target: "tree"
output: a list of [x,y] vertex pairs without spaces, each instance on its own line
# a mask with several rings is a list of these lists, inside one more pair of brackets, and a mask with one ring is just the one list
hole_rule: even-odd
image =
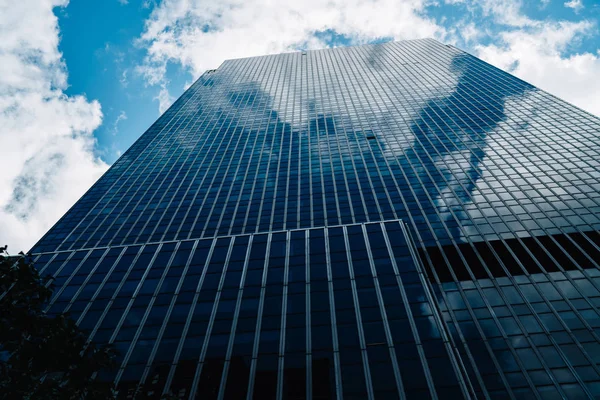
[[83,399],[90,400],[115,398],[115,391],[111,382],[98,381],[93,378],[99,370],[115,367],[115,351],[109,346],[98,347],[91,343],[87,343],[87,334],[78,328],[75,322],[66,314],[50,316],[43,313],[54,291],[47,278],[42,279],[28,255],[9,256],[5,247],[0,247],[0,399],[38,399],[42,400],[59,399]]

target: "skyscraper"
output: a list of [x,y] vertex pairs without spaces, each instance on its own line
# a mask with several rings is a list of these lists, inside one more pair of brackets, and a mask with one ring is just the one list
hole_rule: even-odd
[[119,370],[99,377],[116,381],[122,396],[158,396],[169,391],[182,398],[220,399],[509,398],[600,398],[600,234],[600,120],[595,117],[452,46],[429,39],[229,60],[202,75],[32,249],[39,269],[54,276],[56,289],[50,313],[69,311],[95,342],[111,342],[120,351]]

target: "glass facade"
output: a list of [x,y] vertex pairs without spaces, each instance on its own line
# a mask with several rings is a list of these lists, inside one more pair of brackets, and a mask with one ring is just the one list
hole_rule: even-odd
[[98,377],[116,381],[121,398],[158,398],[169,391],[182,399],[507,398],[517,399],[600,398],[600,139],[600,120],[452,46],[428,39],[229,60],[200,77],[32,249],[38,268],[54,277],[55,295],[49,308],[50,313],[69,312],[97,343],[111,342],[120,351],[119,370]]

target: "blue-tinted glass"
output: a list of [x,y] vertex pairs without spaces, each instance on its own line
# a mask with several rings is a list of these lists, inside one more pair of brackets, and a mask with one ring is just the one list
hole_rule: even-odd
[[207,71],[185,92],[36,245],[32,252],[43,275],[52,275],[55,292],[48,313],[69,312],[99,342],[112,342],[119,351],[119,374],[103,373],[100,377],[116,380],[125,397],[139,391],[146,397],[169,391],[180,398],[299,398],[372,398],[592,398],[600,393],[600,312],[600,208],[598,119],[454,47],[429,39],[294,53],[225,61],[217,70]]

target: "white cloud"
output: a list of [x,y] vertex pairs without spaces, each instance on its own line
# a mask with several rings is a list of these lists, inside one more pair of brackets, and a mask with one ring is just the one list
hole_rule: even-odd
[[21,0],[16,2],[4,2],[0,4],[0,140],[3,145],[3,153],[0,159],[0,243],[9,245],[10,252],[25,251],[60,217],[107,168],[106,164],[94,155],[95,140],[91,134],[101,123],[102,113],[98,101],[89,101],[83,96],[68,96],[63,92],[67,86],[67,73],[61,54],[58,49],[59,31],[56,17],[53,13],[53,7],[65,7],[68,0]]
[[[465,6],[469,11],[462,20],[451,28],[452,35],[450,41],[492,64],[548,92],[596,115],[600,115],[600,99],[597,95],[600,90],[600,48],[593,52],[576,52],[575,50],[582,39],[592,37],[597,34],[598,28],[597,23],[584,19],[578,22],[547,19],[541,20],[532,19],[524,14],[522,0],[465,0]],[[490,20],[492,24],[480,19],[479,13]],[[547,5],[550,0],[542,0],[542,5]]]
[[486,17],[492,17],[496,25],[504,25],[512,27],[522,27],[538,25],[540,22],[532,19],[522,13],[522,0],[467,0],[466,4],[472,15],[477,15],[475,23],[481,23],[478,13],[473,12],[476,10],[481,12],[481,16]]
[[596,115],[600,115],[600,98],[597,94],[600,90],[600,54],[584,53],[569,55],[565,55],[571,46],[584,36],[593,34],[596,28],[594,24],[586,21],[580,22],[550,22],[546,21],[532,29],[521,29],[500,33],[500,44],[475,47],[476,54],[492,64],[510,72],[528,82]]
[[578,12],[585,7],[583,5],[581,0],[571,0],[569,1],[564,3],[564,6],[572,9],[576,11],[574,12]]
[[458,46],[464,45],[467,46],[477,44],[481,38],[485,36],[485,32],[479,26],[473,22],[466,19],[464,19],[454,25],[452,29],[452,35],[448,38],[448,42]]
[[169,62],[178,63],[189,70],[196,77],[206,70],[218,67],[225,59],[276,53],[294,50],[301,44],[311,48],[326,46],[323,42],[314,37],[314,32],[330,29],[350,37],[357,43],[380,37],[392,37],[396,40],[427,37],[445,38],[446,32],[434,20],[424,15],[427,0],[333,0],[326,2],[315,0],[298,1],[294,0],[165,0],[153,10],[138,44],[147,47],[147,55],[144,65],[138,68],[150,85],[159,85],[161,90],[158,98],[162,109],[167,102],[160,100],[169,97],[166,88],[166,66]]
[[126,5],[128,4],[128,0],[118,0],[118,2],[122,5]]

